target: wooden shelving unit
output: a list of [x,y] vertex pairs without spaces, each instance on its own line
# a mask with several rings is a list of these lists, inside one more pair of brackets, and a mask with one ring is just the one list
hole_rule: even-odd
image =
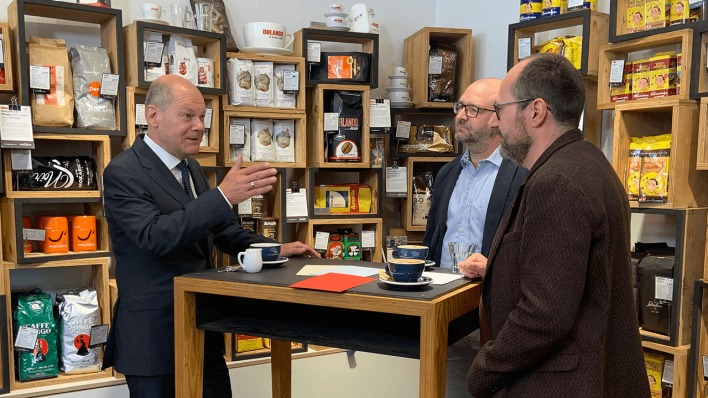
[[699,116],[699,127],[697,149],[696,170],[708,170],[708,96],[700,99]]
[[[307,167],[332,168],[356,168],[369,167],[370,163],[369,120],[369,109],[370,91],[368,86],[320,84],[308,90],[307,103],[307,147]],[[331,91],[341,91],[360,92],[362,96],[363,114],[362,118],[360,152],[361,150],[361,162],[325,162],[325,137],[324,126],[325,98]]]
[[401,227],[408,231],[425,231],[427,225],[412,225],[413,211],[413,177],[416,172],[423,172],[430,171],[436,173],[445,165],[456,158],[454,157],[407,157],[405,163],[408,175],[407,198],[401,200]]
[[[600,48],[599,59],[599,67],[597,107],[602,110],[613,109],[619,105],[642,104],[637,106],[649,107],[652,102],[660,102],[671,99],[679,99],[688,100],[691,85],[693,40],[693,32],[689,29],[682,29],[654,35],[633,40],[605,45]],[[680,45],[682,54],[682,71],[680,81],[680,94],[658,99],[634,100],[613,103],[610,99],[610,88],[609,79],[612,60],[628,60],[628,54],[672,45]]]
[[453,102],[428,102],[428,80],[429,48],[432,41],[454,45],[458,50],[456,69],[454,97],[453,101],[460,97],[464,91],[472,82],[471,74],[473,53],[472,48],[472,29],[460,29],[429,27],[425,27],[404,40],[404,65],[410,77],[409,81],[411,86],[411,100],[416,108],[453,108]]
[[116,130],[107,130],[60,127],[52,127],[34,126],[34,133],[47,133],[81,135],[109,135],[124,136],[126,132],[126,102],[124,93],[125,83],[123,66],[123,48],[122,13],[120,9],[107,8],[49,0],[14,0],[8,7],[8,18],[13,44],[12,69],[18,73],[18,78],[12,78],[15,92],[21,105],[30,105],[28,53],[25,16],[34,16],[95,24],[100,25],[101,37],[101,46],[107,49],[112,72],[121,76],[116,104]]
[[632,137],[656,136],[669,133],[672,135],[668,183],[669,203],[646,203],[630,202],[631,207],[675,209],[707,206],[708,202],[708,172],[696,170],[695,162],[698,143],[698,107],[695,101],[683,100],[673,97],[660,100],[648,100],[618,105],[615,110],[612,165],[626,189],[627,183],[627,171],[629,160],[629,145]]
[[652,352],[653,351],[666,355],[668,360],[673,360],[674,364],[674,372],[672,393],[671,397],[689,397],[686,394],[690,385],[687,381],[687,377],[689,373],[689,357],[691,346],[687,345],[676,347],[665,346],[647,341],[642,341],[642,345],[646,351]]
[[[349,85],[367,85],[372,89],[378,87],[379,43],[379,34],[336,31],[328,29],[312,28],[306,28],[298,31],[294,34],[293,49],[295,56],[307,59],[307,42],[312,41],[361,45],[361,52],[372,54],[369,82],[364,83],[341,83]],[[322,81],[310,79],[308,75],[306,78],[306,85],[310,86],[324,84],[337,84],[330,81]]]
[[275,56],[228,52],[226,55],[227,60],[233,58],[244,60],[250,60],[256,62],[273,62],[274,66],[279,65],[294,65],[300,77],[299,84],[300,89],[296,96],[296,108],[290,108],[263,107],[255,106],[250,106],[230,105],[230,101],[225,97],[222,107],[223,111],[246,112],[259,112],[263,113],[267,112],[278,113],[305,113],[306,101],[306,86],[305,79],[307,71],[305,67],[305,58],[288,56]]
[[314,247],[314,239],[317,231],[335,232],[339,228],[361,228],[361,230],[375,230],[375,240],[377,245],[373,253],[370,253],[362,251],[362,258],[367,261],[380,262],[382,261],[383,236],[383,220],[380,218],[353,218],[345,220],[337,219],[312,219],[307,223],[296,224],[296,235],[298,240],[304,243]]
[[631,0],[610,0],[610,12],[609,35],[609,41],[613,43],[649,37],[664,33],[690,28],[694,29],[702,27],[706,25],[705,21],[669,26],[667,21],[667,27],[651,29],[632,33],[628,33],[626,20],[627,16],[627,10]]
[[[708,67],[707,60],[708,30],[708,26],[702,23],[700,27],[696,26],[693,30],[693,43],[692,54],[694,54],[690,71],[691,75],[690,98],[695,100],[704,98],[708,96]],[[686,73],[682,68],[682,74]]]
[[2,34],[4,68],[5,70],[5,83],[0,85],[0,92],[9,93],[14,93],[13,64],[14,54],[16,53],[13,49],[12,33],[9,24],[4,22],[0,22],[0,34]]
[[125,54],[126,85],[133,86],[149,87],[151,82],[145,80],[144,69],[144,35],[146,31],[162,33],[165,43],[167,35],[176,34],[191,39],[192,44],[198,48],[197,58],[211,58],[214,62],[214,88],[206,87],[197,87],[202,93],[220,95],[227,94],[226,51],[226,38],[224,33],[220,34],[189,29],[137,21],[130,25],[123,27]]
[[[275,241],[284,242],[287,235],[287,226],[285,216],[285,202],[286,204],[285,191],[287,186],[286,181],[287,176],[286,175],[287,170],[283,168],[278,168],[276,176],[277,181],[273,186],[272,190],[265,194],[268,206],[268,217],[273,217],[278,219],[278,227]],[[238,263],[234,257],[232,263]],[[234,206],[234,211],[237,212],[237,206]],[[251,217],[251,215],[245,214],[244,217]]]

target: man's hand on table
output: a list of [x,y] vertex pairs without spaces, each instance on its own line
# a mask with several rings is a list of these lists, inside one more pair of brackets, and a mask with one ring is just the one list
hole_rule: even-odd
[[457,265],[463,275],[471,279],[479,278],[483,278],[486,272],[487,264],[488,259],[479,253],[475,253]]
[[297,255],[310,254],[312,257],[319,258],[321,257],[319,253],[313,248],[298,241],[294,242],[281,244],[280,256],[288,257]]

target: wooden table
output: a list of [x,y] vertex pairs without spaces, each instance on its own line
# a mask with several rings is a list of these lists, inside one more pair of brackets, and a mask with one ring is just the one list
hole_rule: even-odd
[[[258,273],[206,271],[174,278],[175,308],[176,398],[202,397],[203,347],[205,330],[251,335],[272,338],[271,357],[273,397],[284,398],[291,396],[291,341],[397,356],[420,359],[420,397],[443,398],[445,394],[447,347],[476,328],[470,312],[479,306],[482,284],[462,279],[443,285],[430,285],[420,290],[410,291],[395,290],[378,280],[338,293],[290,288],[286,286],[308,277],[294,275],[306,264],[358,265],[381,269],[383,264],[375,263],[304,259],[292,259],[278,269],[265,269]],[[439,268],[432,272],[446,272]]]

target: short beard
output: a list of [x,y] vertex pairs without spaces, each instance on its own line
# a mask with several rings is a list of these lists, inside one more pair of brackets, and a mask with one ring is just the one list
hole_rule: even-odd
[[476,154],[484,152],[489,148],[490,142],[498,133],[498,128],[494,127],[486,128],[476,131],[469,131],[466,135],[456,137],[459,143],[465,144],[470,153]]
[[508,159],[517,166],[522,167],[524,161],[527,157],[530,149],[533,144],[533,139],[529,136],[525,126],[521,118],[517,117],[516,122],[516,126],[520,136],[517,140],[513,142],[509,141],[506,137],[502,136],[502,141],[500,145],[500,155],[504,158]]

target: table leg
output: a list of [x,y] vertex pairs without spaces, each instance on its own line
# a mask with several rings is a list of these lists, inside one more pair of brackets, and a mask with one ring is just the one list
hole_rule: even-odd
[[196,300],[195,293],[184,291],[178,281],[175,281],[174,288],[175,302],[174,306],[175,344],[175,378],[176,398],[201,398],[203,393],[204,344],[204,331],[196,329]]
[[420,377],[419,398],[445,398],[448,328],[448,323],[442,320],[438,315],[435,307],[429,310],[421,317],[420,348]]
[[272,394],[273,398],[291,398],[291,343],[289,342],[271,339],[271,361],[272,383]]

